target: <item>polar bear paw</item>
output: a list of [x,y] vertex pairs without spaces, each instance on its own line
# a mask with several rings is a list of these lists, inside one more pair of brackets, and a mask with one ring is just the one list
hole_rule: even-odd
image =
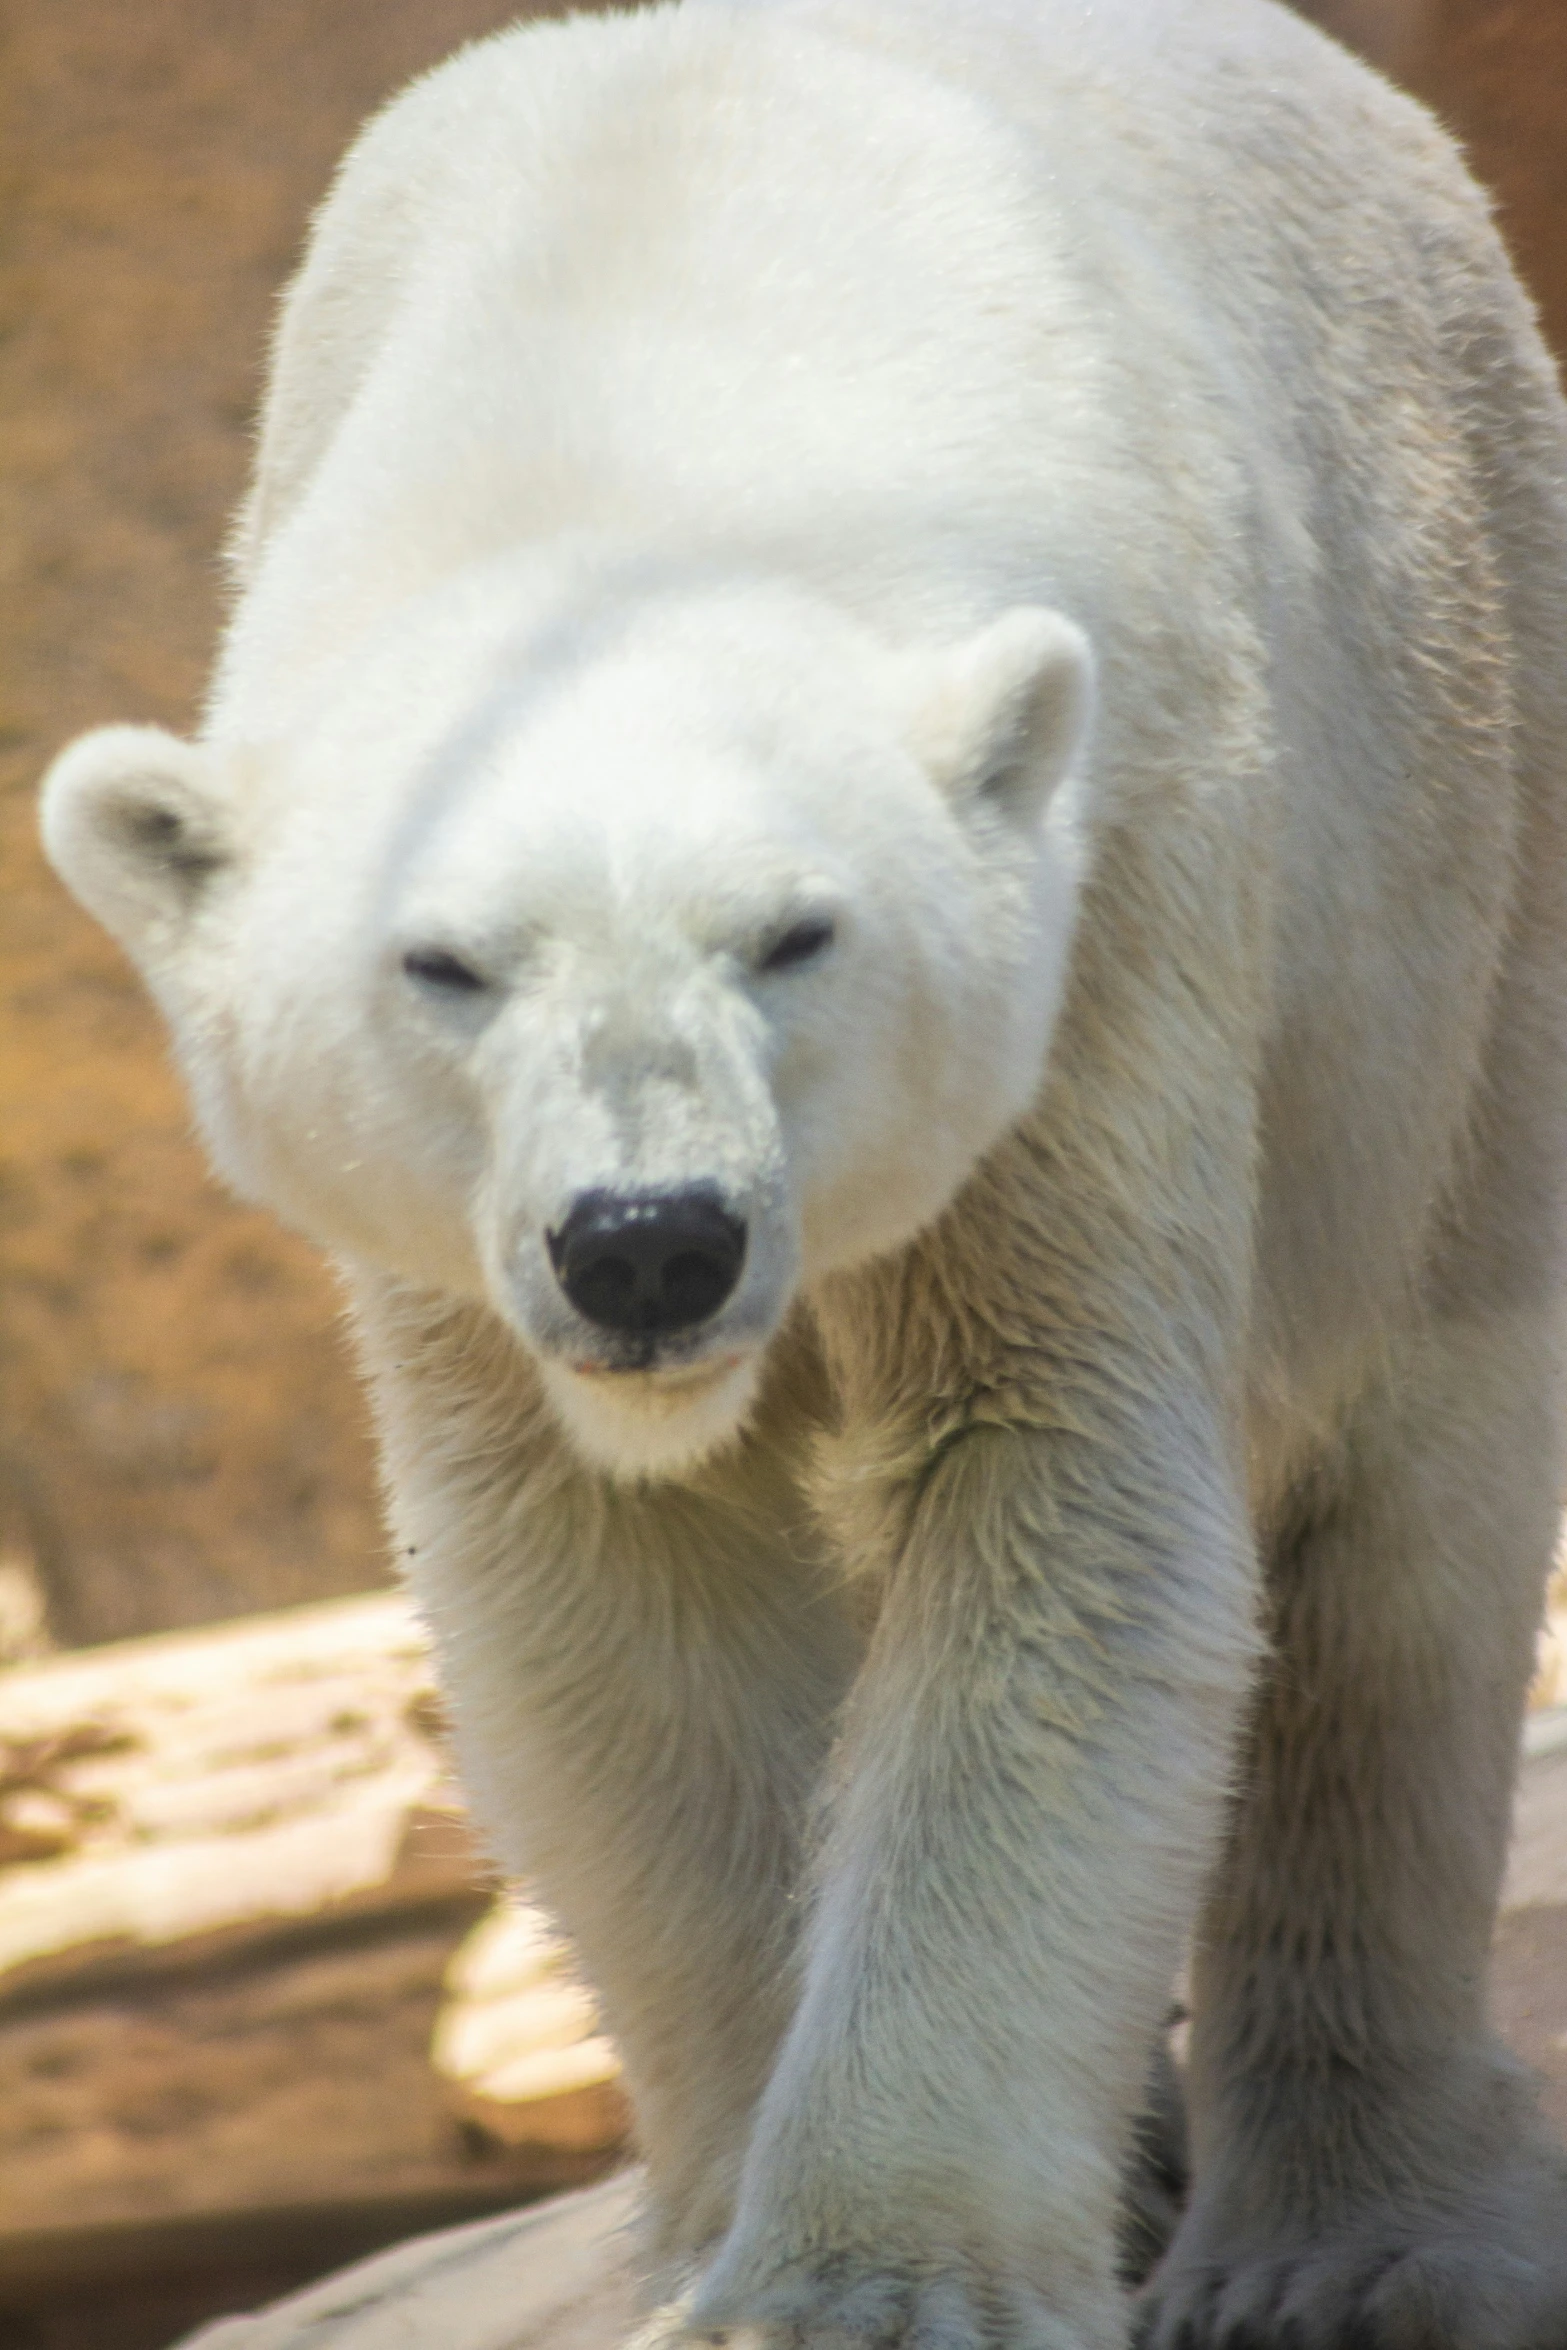
[[1135,2339],[1139,2350],[1351,2350],[1567,2350],[1567,2174],[1547,2165],[1526,2179],[1511,2178],[1505,2192],[1473,2192],[1420,2222],[1391,2213],[1305,2237],[1261,2243],[1230,2240],[1193,2213],[1143,2296]]
[[969,2279],[952,2270],[917,2274],[875,2269],[840,2255],[799,2262],[773,2274],[765,2285],[742,2296],[701,2291],[669,2306],[634,2338],[627,2350],[695,2350],[696,2345],[722,2346],[722,2350],[1086,2350],[1086,2336],[1051,2311],[1035,2287]]

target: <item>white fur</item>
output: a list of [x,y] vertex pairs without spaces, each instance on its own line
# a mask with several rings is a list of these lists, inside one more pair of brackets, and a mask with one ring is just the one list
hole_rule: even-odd
[[[1567,2181],[1486,2035],[1480,1982],[1533,1622],[1559,1485],[1567,510],[1562,403],[1478,198],[1430,121],[1265,0],[697,1],[513,32],[464,53],[372,123],[342,171],[284,311],[256,481],[235,546],[240,591],[200,745],[114,728],[67,751],[45,795],[50,852],[157,989],[220,1167],[334,1251],[352,1280],[399,1546],[439,1637],[476,1800],[505,1858],[559,1906],[624,2046],[652,2171],[664,2338],[1084,2350],[1125,2336],[1112,2252],[1119,2159],[1177,1954],[1203,1901],[1192,2090],[1198,2182],[1148,2312],[1156,2341],[1207,2343],[1286,2311],[1314,2350],[1365,2318],[1434,2344],[1512,2350],[1567,2330]],[[630,1357],[567,1302],[549,1242],[581,1195],[698,1185],[747,1227],[740,1282],[710,1321]],[[768,970],[769,945],[807,921],[818,951]]]

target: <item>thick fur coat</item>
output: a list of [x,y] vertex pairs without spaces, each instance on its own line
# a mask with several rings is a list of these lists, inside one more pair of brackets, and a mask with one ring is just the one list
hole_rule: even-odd
[[1561,1170],[1567,1161],[1567,425],[1552,373],[1479,196],[1433,122],[1267,0],[695,0],[512,32],[465,52],[374,121],[341,170],[284,310],[228,633],[200,740],[111,728],[65,752],[48,782],[45,832],[63,874],[136,955],[165,1008],[217,1164],[336,1254],[353,1296],[400,1558],[436,1634],[473,1795],[500,1854],[559,1910],[623,2048],[650,2168],[650,2335],[816,2350],[1113,2350],[1132,2319],[1114,2264],[1118,2176],[1175,1971],[1192,1948],[1191,2201],[1140,2308],[1151,2341],[1538,2350],[1567,2343],[1567,2170],[1486,2023],[1484,1979],[1523,1697],[1563,1473]]

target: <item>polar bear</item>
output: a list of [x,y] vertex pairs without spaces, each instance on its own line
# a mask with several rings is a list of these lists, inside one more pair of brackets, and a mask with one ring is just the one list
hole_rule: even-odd
[[[1526,1681],[1563,1472],[1561,1169],[1567,1160],[1567,422],[1550,368],[1477,193],[1431,120],[1268,0],[690,0],[501,34],[419,83],[367,129],[328,199],[282,317],[233,615],[199,741],[112,727],[69,748],[48,778],[44,829],[60,872],[137,958],[166,1013],[217,1166],[332,1252],[353,1296],[399,1554],[437,1638],[473,1797],[501,1855],[559,1910],[623,2049],[650,2169],[651,2340],[1018,2350],[1274,2341],[1538,2349],[1567,2342],[1567,2167],[1486,2025],[1484,1975]],[[1116,2279],[1116,2182],[1172,1981],[1191,1944],[1190,2205],[1138,2309]]]

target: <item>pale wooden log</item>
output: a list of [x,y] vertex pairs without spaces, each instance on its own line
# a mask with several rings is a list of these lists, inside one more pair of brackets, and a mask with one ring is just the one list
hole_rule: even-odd
[[449,1775],[426,1641],[405,1601],[379,1594],[30,1664],[0,1675],[0,2168],[0,2285],[78,2275],[84,2259],[126,2274],[221,2232],[236,2245],[307,2222],[317,2234],[342,2219],[341,2243],[374,2241],[377,2210],[388,2228],[464,2216],[599,2175],[628,2122],[615,2059],[547,1921],[515,1901],[453,1970],[463,2074],[497,2066],[514,2070],[497,2128],[483,2092],[437,2075],[428,2058],[449,1960],[489,1891]]
[[163,1957],[218,1950],[262,1931],[468,1897],[481,1873],[440,1738],[440,1710],[423,1632],[406,1600],[378,1594],[16,1666],[0,1675],[0,2007],[17,1992],[123,1973]]
[[447,1969],[445,2000],[432,2037],[431,2061],[453,2114],[501,2147],[550,2146],[582,2152],[617,2147],[627,2137],[631,2119],[614,2044],[600,2032],[593,1996],[574,1974],[571,1954],[540,1912],[513,1896],[501,1900],[460,1946]]
[[1564,1539],[1550,1587],[1545,1622],[1540,1635],[1538,1672],[1531,1695],[1532,1708],[1567,1706],[1567,1539]]
[[511,2153],[551,2151],[591,2157],[622,2148],[631,2133],[631,2111],[619,2078],[619,2058],[608,2039],[596,2038],[562,2050],[539,2051],[525,2056],[471,2088],[455,2083],[446,2094],[449,2109],[488,2142]]
[[[68,2280],[90,2259],[120,2272],[210,2258],[214,2230],[224,2230],[235,2249],[293,2217],[329,2243],[335,2216],[343,2226],[341,2257],[407,2230],[466,2218],[601,2175],[604,2155],[563,2142],[477,2145],[454,2117],[428,2062],[429,2039],[459,1923],[397,1919],[326,1947],[243,1953],[225,1965],[148,1976],[0,2016],[0,2288],[24,2274]],[[377,2207],[389,2215],[379,2240],[372,2221]]]

